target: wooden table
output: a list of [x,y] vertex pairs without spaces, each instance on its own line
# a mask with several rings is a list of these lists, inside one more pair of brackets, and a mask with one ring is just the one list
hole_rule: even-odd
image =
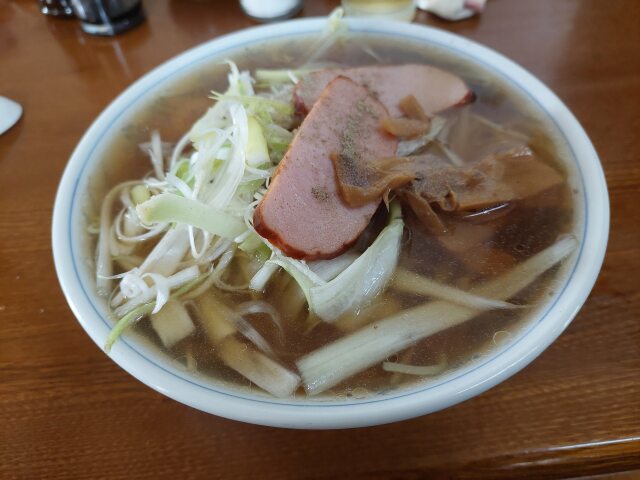
[[[541,78],[569,105],[593,140],[604,165],[610,189],[612,218],[609,247],[603,270],[589,300],[566,332],[535,362],[513,378],[477,398],[435,414],[387,426],[345,431],[293,431],[248,425],[216,417],[185,407],[147,388],[118,367],[96,347],[75,320],[62,295],[54,271],[50,246],[50,220],[55,191],[67,159],[90,122],[127,85],[155,66],[186,49],[224,33],[252,25],[234,2],[147,0],[148,21],[139,28],[110,40],[84,36],[76,22],[42,17],[34,0],[0,3],[0,94],[17,100],[26,108],[22,121],[0,138],[0,477],[4,479],[131,478],[142,479],[207,477],[276,479],[295,478],[557,478],[640,470],[640,183],[640,4],[635,0],[535,0],[492,0],[483,16],[452,25],[421,12],[415,21],[454,31],[502,52]],[[303,15],[326,14],[336,5],[334,1],[307,1]],[[640,478],[638,471],[614,478]]]

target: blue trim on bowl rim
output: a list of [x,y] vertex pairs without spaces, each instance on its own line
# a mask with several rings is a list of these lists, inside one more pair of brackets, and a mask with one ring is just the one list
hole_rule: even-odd
[[[349,403],[317,400],[312,403],[313,407],[350,407],[386,401],[416,395],[454,381],[475,371],[494,361],[514,347],[527,336],[529,332],[542,322],[563,295],[573,276],[582,255],[588,220],[588,204],[583,173],[580,164],[576,160],[576,154],[563,131],[554,118],[539,101],[510,77],[505,75],[480,59],[468,54],[463,50],[433,39],[419,39],[414,36],[400,33],[389,34],[385,31],[378,31],[371,29],[360,29],[352,26],[350,31],[362,34],[372,34],[397,39],[407,40],[414,43],[425,42],[455,53],[473,63],[478,63],[508,83],[515,89],[530,99],[556,128],[570,152],[575,166],[580,178],[583,210],[582,214],[583,226],[579,252],[563,286],[535,321],[519,331],[518,338],[469,369],[464,369],[456,375],[448,376],[440,382],[432,383],[420,388],[395,395],[386,394],[378,398],[360,400],[350,399]],[[74,183],[71,199],[69,221],[67,230],[72,263],[77,282],[86,298],[96,314],[109,329],[113,326],[99,310],[81,279],[76,261],[77,248],[74,241],[73,230],[73,221],[77,215],[77,207],[76,203],[80,181],[102,139],[101,137],[94,144],[82,165]],[[117,113],[105,129],[103,136],[110,132],[115,123],[150,91],[171,78],[199,63],[210,62],[216,58],[220,58],[229,52],[234,52],[256,43],[256,40],[249,40],[198,58],[168,73],[151,85]],[[309,400],[298,403],[288,403],[274,399],[250,397],[217,389],[190,379],[166,368],[140,352],[124,336],[119,340],[143,360],[176,378],[202,389],[233,398],[268,404],[292,407],[310,407]],[[268,40],[296,37],[307,37],[317,32],[315,29],[303,32],[271,36]]]

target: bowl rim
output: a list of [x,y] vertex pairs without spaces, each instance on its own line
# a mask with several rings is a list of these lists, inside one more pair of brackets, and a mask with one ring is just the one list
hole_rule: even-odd
[[[348,428],[389,423],[437,411],[477,395],[498,384],[526,366],[560,335],[581,308],[597,278],[606,250],[609,226],[609,202],[604,174],[595,149],[578,121],[560,99],[532,74],[497,52],[460,36],[422,25],[363,19],[348,19],[349,30],[358,33],[383,35],[434,44],[481,63],[513,84],[538,104],[554,123],[572,151],[581,180],[584,197],[584,235],[572,271],[567,276],[565,285],[546,306],[546,310],[506,348],[498,349],[481,365],[455,371],[460,374],[443,382],[409,391],[400,395],[350,403],[321,402],[291,403],[242,394],[238,390],[212,389],[189,380],[152,361],[125,341],[118,342],[112,349],[111,357],[119,366],[156,391],[194,408],[228,418],[256,424],[293,428]],[[253,27],[215,38],[180,54],[152,70],[131,85],[103,110],[83,136],[67,164],[56,195],[52,226],[52,246],[56,270],[64,295],[79,323],[101,349],[109,328],[84,287],[77,265],[77,253],[74,249],[73,220],[77,212],[74,201],[81,178],[91,160],[91,155],[111,125],[148,91],[197,62],[221,56],[223,52],[261,41],[320,32],[326,24],[326,17],[290,20],[280,23]]]

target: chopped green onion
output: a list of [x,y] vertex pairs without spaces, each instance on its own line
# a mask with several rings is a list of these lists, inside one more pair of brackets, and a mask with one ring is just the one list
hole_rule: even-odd
[[136,206],[137,205],[143,203],[150,198],[150,194],[149,190],[147,186],[142,184],[140,184],[133,187],[130,192],[130,196]]
[[266,244],[262,243],[261,244],[258,248],[253,251],[253,253],[258,261],[262,264],[263,264],[268,260],[271,255],[271,250]]
[[[120,318],[110,332],[105,343],[104,349],[107,354],[109,353],[113,345],[118,339],[127,327],[144,316],[150,314],[155,307],[156,301],[152,301],[138,306]],[[179,288],[170,297],[170,299],[176,299],[197,286],[208,277],[209,273],[206,273],[191,281]]]
[[159,222],[178,222],[190,225],[231,240],[246,229],[243,221],[239,219],[205,204],[170,193],[164,193],[154,196],[149,200],[137,206],[136,210],[141,220],[148,224]]
[[315,70],[311,69],[257,69],[255,72],[255,79],[260,84],[273,85],[285,83],[297,83],[296,80]]
[[262,238],[258,235],[252,232],[244,241],[242,241],[238,246],[239,249],[248,253],[252,253],[264,244]]
[[248,135],[247,144],[245,150],[245,160],[247,164],[252,167],[259,167],[265,164],[270,165],[270,161],[267,143],[260,124],[253,116],[248,116]]
[[271,108],[274,111],[280,114],[289,116],[294,114],[294,107],[290,104],[264,97],[256,96],[240,95],[224,94],[214,91],[212,94],[212,98],[218,101],[225,100],[234,100],[242,103],[247,107],[253,107],[259,109]]

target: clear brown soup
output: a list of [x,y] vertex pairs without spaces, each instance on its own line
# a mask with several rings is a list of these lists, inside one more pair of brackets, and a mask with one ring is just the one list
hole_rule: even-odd
[[[425,231],[411,214],[407,212],[400,266],[446,284],[465,289],[481,284],[552,244],[561,234],[574,232],[579,221],[575,213],[579,191],[566,180],[561,186],[522,201],[492,216],[444,216],[451,248],[444,248],[440,238]],[[463,77],[476,95],[476,101],[463,108],[525,135],[529,146],[537,157],[567,177],[567,153],[541,112],[520,93],[480,65],[434,48],[403,41],[359,36],[351,36],[327,52],[320,60],[347,65],[426,63],[442,67]],[[148,159],[137,146],[147,140],[152,130],[158,129],[165,141],[177,141],[213,102],[208,97],[211,90],[222,91],[226,88],[227,67],[212,60],[167,87],[139,112],[120,133],[104,156],[105,174],[96,185],[102,191],[120,181],[139,178],[149,170]],[[565,269],[560,265],[549,271],[511,301],[518,304],[540,307],[486,312],[467,322],[423,340],[388,360],[417,365],[427,365],[444,361],[448,372],[493,352],[515,337],[529,319],[559,287]],[[342,329],[330,324],[310,322],[305,304],[301,309],[296,285],[286,273],[278,273],[261,298],[277,308],[283,318],[284,342],[271,322],[256,320],[253,324],[270,343],[283,364],[295,370],[294,360],[339,338],[362,322],[359,318],[347,318],[338,322]],[[201,329],[169,350],[164,349],[146,318],[136,323],[134,330],[181,365],[190,354],[194,357],[198,374],[243,388],[251,387],[255,393],[262,391],[221,362]],[[370,394],[385,393],[426,380],[421,377],[387,372],[377,365],[346,380],[319,398],[365,397]],[[228,56],[243,70],[262,68],[297,68],[309,44],[305,41],[275,43],[247,48]],[[387,289],[365,313],[368,320],[384,317],[395,311],[423,303],[426,299]],[[466,160],[476,160],[489,151],[491,141],[479,132],[458,145],[458,152]],[[218,292],[230,306],[256,298],[256,294]],[[443,114],[447,117],[461,115],[463,109],[455,108]],[[232,270],[228,282],[239,281]],[[380,215],[373,223],[384,224],[384,217]]]

